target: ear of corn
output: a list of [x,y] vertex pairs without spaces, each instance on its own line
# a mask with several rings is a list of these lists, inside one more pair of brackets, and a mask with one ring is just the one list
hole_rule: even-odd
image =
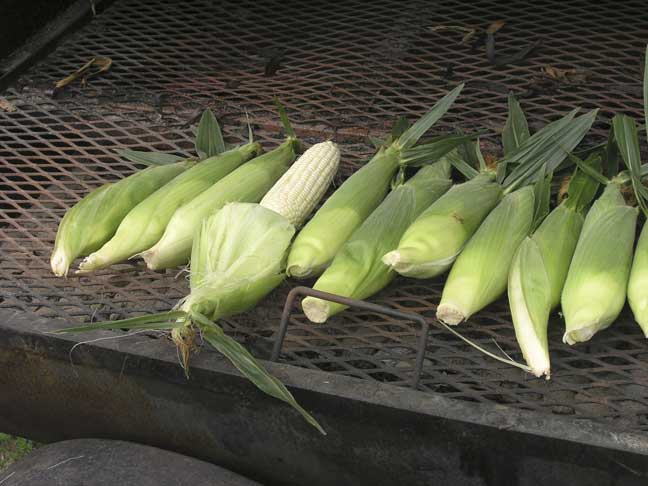
[[169,165],[150,167],[114,183],[105,184],[93,191],[67,211],[59,226],[51,259],[51,270],[58,276],[66,276],[70,266],[77,257],[85,256],[97,250],[113,236],[123,218],[140,202],[178,175],[190,165],[186,163],[176,163]]
[[550,376],[550,364],[547,337],[547,330],[550,312],[559,304],[562,290],[583,223],[583,213],[596,192],[598,183],[578,170],[570,183],[567,198],[547,216],[535,232],[523,241],[515,254],[508,279],[508,295],[516,336],[524,357],[532,372],[537,376]]
[[617,318],[623,307],[625,301],[637,220],[637,209],[626,205],[619,187],[616,183],[610,183],[592,206],[586,217],[567,276],[561,298],[562,310],[566,323],[566,330],[563,341],[572,344],[589,340],[595,333],[609,326]]
[[249,143],[240,147],[202,161],[180,175],[145,199],[129,212],[122,221],[113,237],[97,251],[88,256],[81,264],[78,272],[83,273],[103,268],[131,257],[150,248],[159,240],[174,212],[180,207],[194,198],[237,167],[261,151],[259,143]]
[[[408,181],[392,190],[385,199],[351,236],[335,257],[330,267],[326,269],[314,285],[315,289],[358,299],[367,298],[385,287],[393,279],[395,274],[381,262],[382,255],[388,250],[396,246],[402,234],[415,217],[448,189],[451,185],[449,163],[444,160],[421,169]],[[314,322],[323,322],[331,316],[343,310],[344,306],[319,299],[308,297],[301,303],[307,317]]]
[[286,170],[295,157],[296,139],[290,139],[277,148],[246,163],[229,174],[176,211],[167,226],[162,237],[154,246],[142,254],[148,268],[156,270],[185,264],[189,261],[194,237],[203,219],[221,208],[229,202],[258,202]]
[[505,196],[492,212],[487,217],[456,260],[448,276],[437,311],[437,318],[450,325],[458,324],[500,297],[506,289],[509,269],[516,249],[531,229],[534,211],[534,188],[527,186]]
[[633,262],[628,285],[628,300],[635,319],[648,339],[648,223],[645,222],[635,249]]
[[467,182],[454,186],[421,214],[405,232],[396,249],[384,255],[383,262],[401,275],[417,278],[431,278],[439,275],[448,270],[467,242],[488,214],[497,204],[502,196],[502,187],[494,181],[494,175],[484,173]]
[[[386,148],[381,148],[367,164],[348,178],[322,206],[297,236],[288,257],[287,271],[289,275],[302,278],[319,274],[330,264],[335,255],[344,243],[385,197],[390,183],[400,164],[402,153],[411,148],[418,140],[449,108],[461,90],[462,84],[443,98],[425,115]],[[423,154],[418,153],[416,157],[421,158]]]

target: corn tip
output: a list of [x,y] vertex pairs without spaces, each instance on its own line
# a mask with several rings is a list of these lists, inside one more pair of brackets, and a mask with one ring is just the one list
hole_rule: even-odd
[[64,251],[60,250],[56,250],[52,255],[50,261],[51,268],[54,274],[59,277],[67,277],[70,265],[70,261]]
[[446,324],[451,325],[458,325],[468,317],[464,311],[463,311],[457,306],[453,304],[446,303],[442,303],[437,307],[436,318]]
[[324,323],[328,319],[330,307],[329,303],[321,299],[310,297],[306,297],[302,302],[302,308],[307,318],[314,323]]

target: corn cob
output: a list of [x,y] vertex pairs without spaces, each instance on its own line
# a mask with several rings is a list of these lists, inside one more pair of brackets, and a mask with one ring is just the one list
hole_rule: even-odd
[[437,310],[437,318],[447,324],[454,325],[458,324],[500,297],[506,289],[508,273],[515,250],[530,231],[534,213],[534,191],[532,187],[524,187],[505,196],[502,200],[486,218],[454,263],[444,287],[441,300]]
[[422,118],[386,148],[381,148],[369,162],[345,181],[323,205],[311,220],[297,235],[288,257],[287,271],[289,275],[301,278],[319,274],[329,265],[337,252],[344,243],[385,197],[390,181],[398,169],[408,149],[412,148],[421,136],[446,112],[464,85],[460,85],[442,99]]
[[277,148],[242,165],[176,211],[167,226],[161,239],[151,248],[142,254],[149,268],[155,270],[186,264],[190,258],[193,239],[203,219],[221,208],[229,202],[258,202],[286,170],[295,157],[295,150],[299,143],[295,138],[291,138]]
[[72,207],[64,216],[59,226],[50,263],[53,273],[58,276],[67,276],[70,265],[77,257],[85,256],[97,250],[113,236],[122,220],[130,210],[151,194],[177,176],[190,165],[188,162],[147,168],[117,182],[105,184],[93,191]]
[[[491,170],[482,163],[479,171],[469,166],[455,153],[451,158],[453,164],[472,180],[454,187],[426,210],[405,233],[397,248],[384,256],[383,261],[401,275],[417,278],[431,278],[442,274],[449,269],[484,219],[499,202],[504,194],[533,181],[541,167],[546,165],[550,171],[559,165],[569,151],[577,145],[589,129],[595,116],[595,111],[575,119],[573,112],[543,128],[532,136],[525,135],[526,123],[518,119],[523,117],[516,102],[512,100],[510,118],[518,121],[506,123],[516,126],[518,134],[507,136],[507,144],[511,152],[498,163],[497,180]],[[516,166],[506,178],[505,174],[507,165]]]
[[550,376],[550,365],[547,336],[549,314],[559,304],[562,290],[583,223],[583,214],[596,193],[598,182],[577,170],[570,183],[567,198],[547,216],[535,232],[524,240],[516,252],[509,274],[508,287],[508,295],[516,336],[524,357],[533,374],[539,377],[543,375]]
[[240,165],[251,158],[260,151],[260,145],[256,143],[249,143],[240,147],[209,158],[200,162],[148,197],[131,210],[122,221],[113,237],[97,251],[88,256],[80,265],[79,273],[85,273],[102,268],[127,259],[151,247],[159,240],[174,212]]
[[570,344],[589,340],[595,333],[608,327],[619,316],[625,301],[637,220],[637,209],[627,206],[617,183],[611,182],[605,189],[603,195],[596,200],[586,217],[567,276],[561,298],[562,310],[567,325],[563,341]]
[[[411,222],[427,207],[451,186],[449,161],[443,160],[434,164],[420,169],[414,177],[392,190],[385,199],[351,236],[336,255],[330,267],[326,269],[314,285],[315,289],[358,299],[367,298],[388,285],[396,274],[381,262],[381,256],[388,250],[396,246],[402,234]],[[308,320],[319,323],[326,321],[331,316],[343,310],[345,306],[307,296],[301,303]]]
[[440,275],[449,269],[467,242],[485,218],[501,199],[503,191],[501,185],[495,182],[493,173],[483,173],[465,183],[454,186],[438,200],[423,212],[405,232],[396,249],[384,255],[383,262],[401,275],[417,278],[430,278]]

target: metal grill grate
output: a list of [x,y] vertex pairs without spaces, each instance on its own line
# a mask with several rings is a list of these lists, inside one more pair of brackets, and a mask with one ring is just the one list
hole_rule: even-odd
[[[134,167],[116,157],[113,149],[125,147],[191,153],[191,121],[205,105],[214,107],[232,142],[244,138],[243,109],[249,113],[266,148],[280,141],[277,119],[272,112],[271,95],[280,95],[307,141],[333,137],[344,146],[346,175],[372,151],[363,137],[384,132],[396,115],[418,116],[449,88],[460,81],[468,83],[463,95],[439,128],[499,128],[504,122],[507,91],[517,92],[533,125],[540,125],[575,106],[603,108],[603,120],[612,112],[624,112],[640,118],[642,49],[648,38],[640,2],[608,3],[512,2],[502,6],[494,2],[373,2],[370,10],[360,1],[333,6],[323,1],[297,5],[276,1],[230,3],[206,1],[183,2],[119,0],[20,79],[7,97],[18,110],[0,114],[0,306],[73,322],[110,319],[167,309],[188,291],[183,274],[147,272],[139,262],[122,264],[88,277],[57,279],[49,272],[48,260],[58,221],[68,207],[101,182],[126,174]],[[648,429],[648,345],[628,315],[586,345],[571,347],[561,344],[561,322],[551,326],[552,381],[537,380],[485,357],[446,332],[432,327],[420,388],[462,400],[500,404],[610,422],[616,427]],[[347,312],[323,326],[312,326],[296,311],[281,359],[295,365],[406,386],[413,371],[417,331],[414,324],[364,312]],[[293,282],[287,282],[255,310],[224,322],[226,329],[260,356],[267,356],[280,319],[282,302]],[[497,49],[516,49],[538,39],[543,43],[536,53],[518,65],[492,66],[482,48],[461,45],[461,35],[429,30],[438,25],[468,25],[484,28],[501,17],[508,23],[497,35]],[[461,329],[471,339],[520,359],[505,301],[479,314]],[[373,301],[433,318],[443,282],[399,279]],[[112,71],[81,86],[70,86],[55,101],[44,94],[52,84],[97,54],[113,58]],[[542,76],[541,68],[547,65],[585,70],[591,75],[585,84],[558,83]],[[285,49],[275,75],[263,75],[269,60]],[[603,122],[594,130],[595,137],[605,134]]]

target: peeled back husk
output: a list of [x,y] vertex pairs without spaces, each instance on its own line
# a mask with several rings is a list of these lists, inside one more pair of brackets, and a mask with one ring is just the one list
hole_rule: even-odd
[[400,241],[397,248],[384,256],[383,262],[401,275],[417,278],[430,278],[440,275],[449,269],[463,248],[489,213],[502,198],[502,187],[495,182],[493,174],[480,174],[470,181],[454,186],[420,215],[406,231]]
[[485,220],[460,254],[453,266],[444,287],[441,300],[437,310],[437,318],[450,325],[459,324],[500,297],[506,289],[509,271],[515,251],[530,231],[534,215],[534,188],[529,186],[506,195]]
[[593,205],[586,217],[570,267],[561,298],[562,311],[566,322],[566,330],[563,341],[569,344],[587,341],[597,332],[610,326],[621,312],[625,301],[632,256],[632,252],[636,229],[637,209],[627,205],[617,184],[611,183],[606,186],[603,194]]
[[635,320],[639,325],[648,339],[648,223],[644,223],[635,251],[628,286],[628,301],[633,312]]
[[52,271],[58,276],[66,276],[70,266],[76,258],[87,255],[97,250],[112,237],[125,216],[139,203],[190,166],[187,162],[150,167],[114,183],[108,183],[94,190],[68,210],[59,225],[51,260]]
[[88,256],[81,264],[78,272],[83,273],[103,268],[130,258],[150,248],[161,238],[169,221],[177,209],[190,201],[240,165],[256,155],[260,150],[259,143],[249,143],[200,162],[145,199],[128,213],[111,239],[97,251]]
[[547,329],[550,313],[559,303],[562,290],[583,223],[582,214],[562,203],[550,213],[532,236],[525,238],[515,254],[509,275],[508,286],[508,296],[516,337],[526,361],[535,376],[550,375],[550,364],[547,337]]
[[274,150],[255,158],[239,167],[176,211],[167,226],[162,237],[154,246],[142,254],[149,268],[155,270],[186,264],[189,260],[194,237],[199,229],[203,219],[221,208],[229,202],[258,202],[286,170],[295,157],[296,140],[292,139],[285,142]]
[[[314,285],[314,289],[357,299],[363,299],[371,296],[386,286],[393,280],[395,273],[382,263],[381,258],[385,252],[395,247],[409,224],[427,207],[444,193],[452,184],[449,163],[444,160],[421,169],[408,181],[392,190],[377,208],[351,236],[335,257],[330,267],[326,269]],[[301,303],[308,320],[320,323],[343,310],[346,306],[307,296]]]
[[295,231],[295,227],[282,216],[273,211],[253,203],[230,203],[204,220],[194,240],[191,257],[190,293],[179,308],[187,313],[198,312],[214,320],[241,312],[252,307],[285,278],[284,269],[285,255]]

